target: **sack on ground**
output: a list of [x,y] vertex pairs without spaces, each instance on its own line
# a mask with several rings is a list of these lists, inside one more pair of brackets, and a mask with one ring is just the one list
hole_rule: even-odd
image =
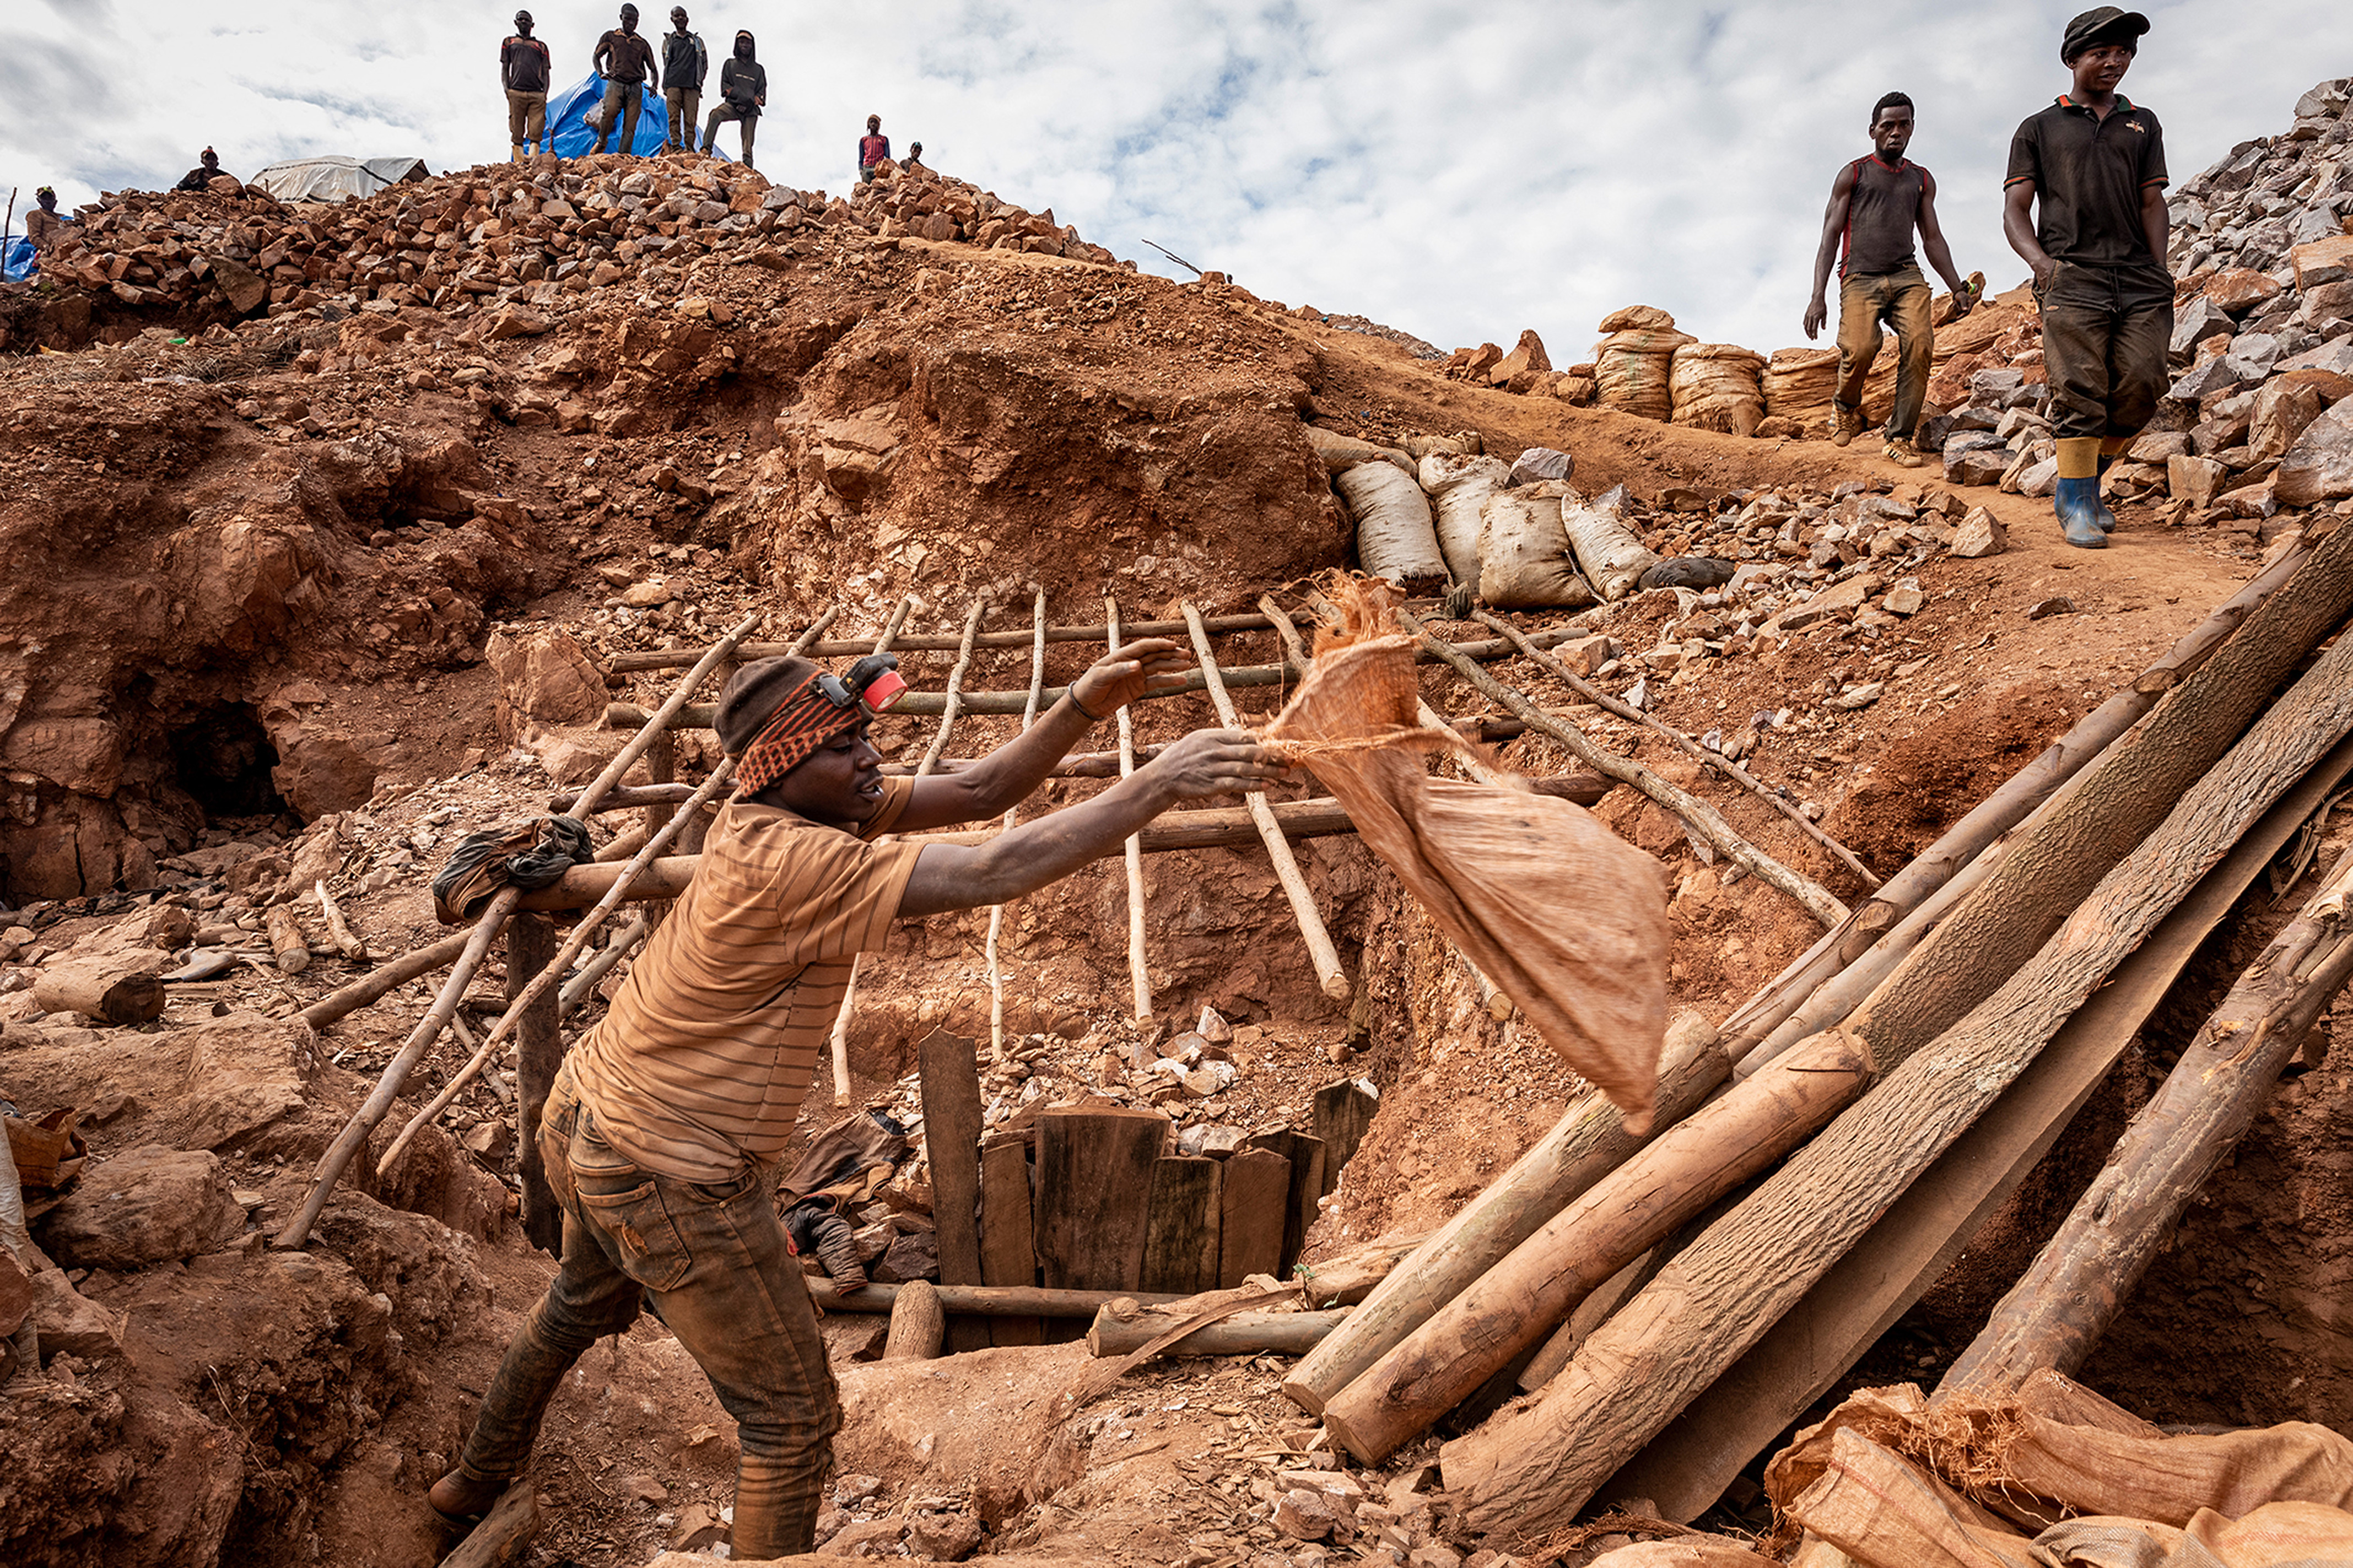
[[1480,540],[1483,502],[1504,486],[1508,470],[1501,458],[1482,456],[1452,456],[1433,454],[1421,458],[1418,479],[1436,506],[1436,532],[1451,580],[1476,591],[1481,580]]
[[1604,602],[1615,602],[1639,588],[1641,575],[1661,561],[1622,521],[1619,513],[1627,494],[1621,485],[1588,504],[1573,494],[1563,503],[1562,527],[1577,565]]
[[1320,630],[1309,676],[1263,735],[1282,753],[1305,763],[1345,806],[1361,838],[1398,878],[1451,942],[1517,1006],[1554,1050],[1619,1107],[1630,1131],[1648,1131],[1666,1019],[1667,965],[1671,946],[1663,867],[1571,803],[1528,790],[1430,776],[1421,751],[1468,744],[1451,732],[1420,728],[1412,638],[1391,632],[1396,594],[1379,581],[1329,575],[1325,584],[1342,623]]
[[1573,607],[1596,603],[1595,590],[1578,572],[1562,523],[1563,494],[1575,495],[1563,485],[1547,483],[1493,492],[1483,504],[1479,547],[1478,597],[1495,608]]
[[1737,345],[1693,343],[1676,350],[1671,360],[1670,381],[1673,424],[1746,437],[1752,436],[1764,416],[1764,398],[1759,380],[1766,362],[1763,355]]
[[1437,584],[1448,581],[1447,563],[1440,550],[1430,506],[1419,483],[1406,472],[1385,462],[1363,462],[1338,474],[1335,481],[1357,526],[1357,550],[1364,571],[1402,584]]
[[1409,474],[1414,471],[1413,459],[1402,451],[1307,425],[1302,427],[1310,444],[1330,472],[1337,474],[1366,461],[1389,462]]
[[1671,360],[1675,350],[1696,340],[1671,329],[1631,329],[1614,332],[1598,343],[1595,352],[1596,403],[1600,406],[1663,422],[1669,419],[1672,409],[1670,384]]

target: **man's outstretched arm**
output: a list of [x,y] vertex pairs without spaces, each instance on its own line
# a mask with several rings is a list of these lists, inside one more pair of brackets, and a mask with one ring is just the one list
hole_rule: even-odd
[[1954,262],[1935,208],[1936,181],[1924,171],[1922,197],[1917,220],[1924,252],[1934,269],[1946,283],[1954,300],[1954,321],[1965,316],[1974,303]]
[[1852,163],[1842,166],[1834,182],[1815,262],[1812,296],[1802,322],[1808,340],[1815,340],[1828,319],[1827,285],[1836,260],[1840,242],[1847,226],[1856,170]]
[[898,912],[904,919],[1009,901],[1116,852],[1124,839],[1177,801],[1262,789],[1288,774],[1245,730],[1194,731],[1134,775],[1081,805],[1035,819],[978,846],[927,845],[921,850]]

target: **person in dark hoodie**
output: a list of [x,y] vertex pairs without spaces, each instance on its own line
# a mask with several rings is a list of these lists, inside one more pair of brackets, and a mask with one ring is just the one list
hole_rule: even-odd
[[731,55],[723,64],[721,78],[721,101],[709,117],[702,147],[704,154],[712,153],[719,126],[731,121],[740,124],[742,163],[747,167],[753,167],[755,126],[765,101],[765,68],[756,61],[754,37],[747,29],[736,32]]

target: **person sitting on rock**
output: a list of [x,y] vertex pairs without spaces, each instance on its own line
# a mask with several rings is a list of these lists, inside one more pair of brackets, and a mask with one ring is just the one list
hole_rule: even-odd
[[904,170],[913,171],[923,168],[922,158],[923,144],[919,141],[912,142],[910,152],[902,166]]
[[537,1135],[549,1184],[564,1210],[560,1272],[513,1336],[455,1468],[431,1486],[427,1500],[453,1532],[470,1529],[524,1470],[544,1407],[575,1362],[599,1337],[628,1330],[648,1295],[740,1425],[732,1555],[744,1561],[808,1552],[841,1410],[807,1289],[776,1210],[775,1173],[823,1055],[858,954],[883,950],[894,921],[1010,901],[1092,863],[1176,802],[1260,789],[1288,773],[1244,730],[1193,731],[1131,776],[1092,798],[968,847],[884,837],[997,818],[1044,782],[1058,761],[1122,705],[1182,686],[1187,658],[1173,643],[1145,639],[1092,664],[1034,726],[970,769],[923,778],[884,777],[868,729],[903,689],[884,655],[839,676],[797,658],[755,660],[728,681],[713,725],[735,768],[734,795],[712,830],[696,875],[641,952],[606,1016],[572,1049],[553,1081]]
[[2057,465],[2054,510],[2070,545],[2103,549],[2116,520],[2099,497],[2101,477],[2148,421],[2167,386],[2175,288],[2167,262],[2169,220],[2164,192],[2168,182],[2160,126],[2155,114],[2116,91],[2150,24],[2143,15],[2105,5],[2072,18],[2063,36],[2060,56],[2073,75],[2073,90],[2021,123],[2012,142],[2005,186],[2004,235],[2031,271],[2041,313]]
[[869,115],[866,132],[859,141],[860,184],[871,184],[876,176],[878,166],[891,159],[890,139],[881,132],[881,116]]
[[765,101],[766,74],[756,59],[754,36],[747,30],[736,32],[731,55],[723,64],[721,81],[722,103],[712,111],[703,137],[702,151],[707,155],[712,151],[718,128],[731,121],[740,124],[742,163],[748,168],[753,166],[755,126]]
[[602,121],[592,153],[603,154],[617,121],[621,124],[620,151],[625,154],[633,152],[644,87],[660,90],[659,72],[650,43],[637,31],[638,10],[634,4],[624,4],[618,13],[619,26],[602,35],[592,57],[592,67],[607,82],[600,110]]
[[1869,128],[1874,152],[1842,167],[1834,180],[1815,265],[1813,295],[1802,322],[1808,340],[1816,339],[1827,318],[1826,284],[1835,258],[1841,280],[1838,380],[1833,392],[1834,445],[1846,446],[1863,427],[1863,387],[1883,342],[1882,322],[1894,327],[1900,354],[1895,394],[1883,430],[1883,456],[1904,468],[1923,466],[1913,442],[1932,368],[1933,335],[1929,288],[1914,255],[1915,228],[1930,262],[1951,288],[1955,320],[1968,313],[1976,297],[1956,269],[1935,208],[1936,183],[1927,170],[1904,158],[1915,127],[1915,107],[1907,95],[1890,91],[1875,104]]
[[216,150],[208,146],[201,153],[199,165],[184,175],[174,189],[177,192],[204,192],[208,190],[211,180],[226,176],[220,166]]
[[546,104],[552,76],[552,60],[546,44],[533,36],[533,19],[529,10],[518,10],[512,20],[516,31],[502,41],[501,54],[502,81],[509,106],[511,162],[522,163],[527,153],[535,157],[543,148],[553,150],[545,133]]
[[26,237],[37,254],[46,252],[61,238],[60,231],[69,221],[57,213],[57,195],[52,187],[43,186],[37,191],[36,205],[26,213]]

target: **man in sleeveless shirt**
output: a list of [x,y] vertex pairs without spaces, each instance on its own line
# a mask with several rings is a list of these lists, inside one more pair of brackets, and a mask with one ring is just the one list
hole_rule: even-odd
[[1194,731],[1113,788],[970,847],[883,837],[996,818],[1029,795],[1066,752],[1127,701],[1181,686],[1187,658],[1172,643],[1146,639],[1094,663],[1029,730],[972,767],[923,778],[884,777],[867,727],[897,679],[865,659],[844,679],[798,658],[761,659],[739,670],[721,694],[713,727],[737,766],[734,795],[711,832],[695,878],[649,939],[607,1014],[570,1053],[554,1081],[538,1135],[549,1182],[565,1211],[560,1273],[512,1341],[456,1468],[431,1487],[427,1500],[453,1533],[472,1528],[525,1466],[542,1415],[570,1367],[597,1337],[627,1331],[648,1296],[739,1424],[740,1467],[733,1500],[733,1557],[763,1560],[809,1552],[840,1407],[808,1294],[776,1210],[777,1168],[860,952],[882,951],[894,921],[1007,902],[1103,858],[1174,802],[1257,789],[1286,773],[1244,730]]
[[2167,264],[2169,218],[2164,195],[2168,176],[2160,126],[2153,113],[2116,91],[2150,24],[2142,15],[2107,5],[2079,15],[2066,26],[2059,53],[2073,76],[2073,89],[2021,123],[2013,140],[2005,185],[2004,231],[2012,247],[2031,266],[2041,310],[2058,475],[2053,506],[2068,544],[2103,549],[2116,519],[2099,498],[2100,479],[2151,417],[2168,383],[2168,353],[2173,328],[2173,281]]
[[1841,281],[1833,442],[1843,447],[1862,431],[1863,387],[1883,342],[1882,324],[1894,327],[1899,357],[1896,393],[1883,429],[1883,456],[1904,467],[1922,466],[1912,441],[1926,396],[1932,362],[1931,292],[1915,257],[1914,234],[1953,294],[1955,320],[1968,312],[1976,297],[1956,270],[1935,209],[1936,183],[1927,171],[1904,158],[1915,128],[1914,106],[1907,95],[1891,91],[1875,104],[1869,130],[1874,152],[1842,167],[1834,181],[1815,266],[1813,295],[1803,321],[1807,337],[1816,339],[1827,317],[1826,287],[1834,261]]

